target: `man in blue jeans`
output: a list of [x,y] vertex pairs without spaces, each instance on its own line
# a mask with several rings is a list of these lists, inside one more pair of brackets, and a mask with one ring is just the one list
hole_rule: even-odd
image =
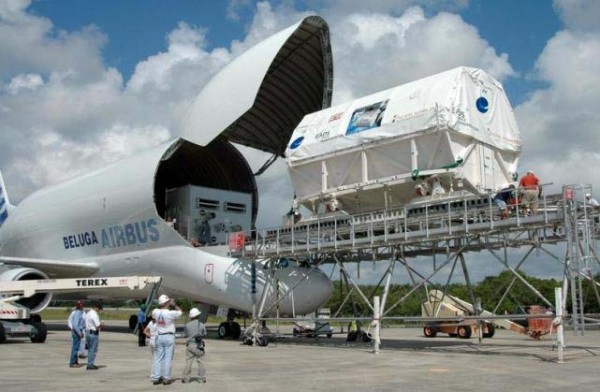
[[170,299],[167,295],[163,294],[158,299],[159,308],[153,311],[152,317],[155,321],[157,326],[156,349],[153,361],[153,365],[151,378],[154,385],[162,384],[167,385],[172,384],[171,375],[172,363],[175,341],[175,320],[179,318],[182,314],[180,307],[176,303],[174,299]]
[[85,321],[83,313],[84,303],[81,301],[77,301],[75,304],[75,308],[70,315],[68,321],[68,326],[71,331],[72,343],[70,359],[69,365],[72,369],[80,366],[78,363],[78,352],[80,348],[81,340],[84,335],[85,325]]
[[85,321],[86,327],[86,336],[88,347],[87,370],[96,370],[99,368],[95,364],[95,359],[98,347],[99,341],[99,332],[103,325],[99,318],[98,312],[104,308],[99,303],[95,303],[92,309],[87,313]]

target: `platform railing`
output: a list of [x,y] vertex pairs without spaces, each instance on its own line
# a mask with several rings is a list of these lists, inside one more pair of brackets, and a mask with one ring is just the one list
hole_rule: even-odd
[[562,195],[546,195],[544,191],[539,201],[538,215],[533,216],[524,214],[518,203],[507,206],[513,213],[506,219],[501,219],[500,211],[493,201],[493,193],[475,196],[469,195],[454,196],[443,198],[432,198],[407,205],[351,215],[339,211],[332,213],[315,216],[286,226],[255,230],[245,234],[244,246],[231,252],[235,257],[273,257],[305,253],[333,252],[344,250],[418,241],[451,236],[458,236],[474,232],[490,231],[527,226],[546,226],[562,220],[562,210],[558,207]]

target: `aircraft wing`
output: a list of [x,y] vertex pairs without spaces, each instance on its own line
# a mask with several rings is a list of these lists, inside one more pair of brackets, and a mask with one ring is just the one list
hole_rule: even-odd
[[31,258],[13,257],[0,255],[0,262],[10,265],[15,265],[34,268],[38,269],[51,277],[59,277],[64,278],[89,276],[98,271],[99,269],[98,265],[94,262],[87,262],[69,261]]

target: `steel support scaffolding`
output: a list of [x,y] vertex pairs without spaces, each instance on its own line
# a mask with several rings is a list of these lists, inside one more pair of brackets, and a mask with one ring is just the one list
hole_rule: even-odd
[[[585,317],[582,290],[582,280],[591,280],[596,299],[600,300],[593,272],[598,263],[595,240],[598,234],[598,211],[586,204],[584,195],[592,192],[589,185],[566,185],[561,195],[542,196],[537,216],[527,216],[515,205],[513,215],[507,219],[500,219],[500,214],[490,198],[466,197],[443,200],[432,199],[424,203],[355,215],[349,215],[336,212],[298,222],[290,226],[257,231],[249,235],[244,247],[232,255],[248,259],[279,259],[283,257],[316,266],[332,262],[340,271],[341,278],[348,288],[348,293],[330,320],[342,322],[355,319],[371,322],[369,328],[375,341],[373,351],[379,352],[379,329],[384,320],[425,321],[435,318],[435,314],[425,317],[392,317],[391,311],[422,289],[427,297],[428,288],[440,272],[450,266],[450,272],[446,280],[444,291],[448,288],[459,264],[474,307],[474,314],[467,317],[481,322],[494,317],[502,302],[506,300],[516,282],[520,282],[557,315],[555,322],[557,326],[570,321],[575,333],[582,334],[587,323],[598,322]],[[507,287],[498,289],[504,293],[492,312],[482,316],[478,298],[474,293],[465,254],[485,251],[514,277]],[[521,275],[520,269],[534,253],[542,253],[565,266],[561,301],[550,301]],[[387,262],[387,267],[372,293],[366,294],[348,271],[347,264],[366,260],[376,263]],[[387,303],[395,272],[405,270],[413,288],[393,304]],[[371,312],[372,316],[340,317],[342,308],[356,297],[361,300]],[[432,257],[433,271],[424,274],[409,263],[409,259],[425,256]],[[527,252],[515,263],[510,263],[509,248],[525,248]],[[254,315],[255,327],[259,321],[273,320],[265,317],[267,307],[262,300],[258,310]],[[566,254],[564,258],[554,254],[547,246],[566,243]],[[566,309],[569,290],[571,297],[572,311],[570,319]],[[502,316],[519,319],[519,315]],[[403,269],[395,269],[398,263]],[[437,260],[442,255],[446,260]]]

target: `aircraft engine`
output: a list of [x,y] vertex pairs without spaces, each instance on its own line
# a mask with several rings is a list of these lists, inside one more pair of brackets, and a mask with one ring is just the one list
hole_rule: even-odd
[[[16,281],[35,280],[48,279],[47,275],[41,271],[31,268],[12,268],[2,267],[0,270],[0,282],[7,281]],[[21,299],[22,300],[16,301],[21,305],[30,309],[32,313],[38,313],[45,309],[49,304],[52,298],[52,293],[38,293],[30,297]]]

